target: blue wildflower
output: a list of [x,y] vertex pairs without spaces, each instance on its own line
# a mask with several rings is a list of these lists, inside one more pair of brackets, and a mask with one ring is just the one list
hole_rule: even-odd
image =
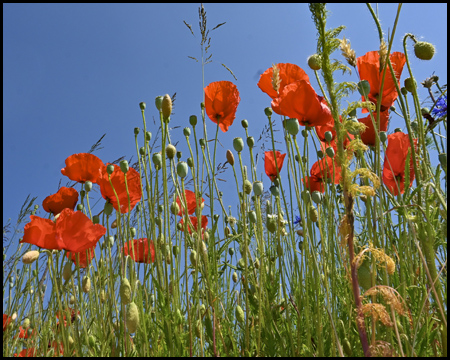
[[296,215],[295,218],[296,218],[294,222],[294,225],[301,224],[302,220],[300,219],[302,218]]
[[436,102],[435,106],[431,112],[437,119],[447,116],[447,94],[444,95],[440,96]]

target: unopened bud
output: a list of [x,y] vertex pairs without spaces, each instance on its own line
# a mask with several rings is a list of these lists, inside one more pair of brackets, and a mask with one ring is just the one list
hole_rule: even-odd
[[174,145],[170,144],[165,148],[166,155],[169,159],[173,159],[175,157],[176,153],[176,149]]
[[23,257],[22,260],[24,264],[30,264],[34,262],[39,256],[40,255],[39,251],[33,250],[32,251],[28,251]]
[[228,162],[232,167],[234,164],[234,156],[232,152],[230,151],[232,150],[227,150],[226,157]]

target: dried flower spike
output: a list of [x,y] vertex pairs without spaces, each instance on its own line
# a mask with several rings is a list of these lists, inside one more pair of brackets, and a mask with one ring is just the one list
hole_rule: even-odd
[[344,36],[342,41],[341,39],[340,42],[340,48],[342,52],[342,54],[346,59],[350,66],[356,67],[357,62],[356,61],[356,56],[355,51],[351,49],[351,45],[349,40],[346,40]]

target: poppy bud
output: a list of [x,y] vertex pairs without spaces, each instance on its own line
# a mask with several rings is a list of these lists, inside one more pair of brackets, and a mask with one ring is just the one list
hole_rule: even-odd
[[197,123],[197,116],[195,115],[191,115],[189,118],[189,122],[191,126],[195,127]]
[[188,172],[188,166],[186,162],[180,161],[182,162],[178,162],[177,167],[177,173],[179,177],[184,178],[187,176]]
[[249,148],[253,148],[254,146],[254,139],[251,135],[250,137],[247,137],[246,141]]
[[140,101],[139,106],[142,111],[146,109],[146,103],[145,102],[141,102]]
[[225,237],[228,237],[231,231],[229,227],[227,225],[224,229],[224,233]]
[[252,183],[248,180],[246,178],[245,182],[244,180],[243,189],[246,194],[250,194],[252,190]]
[[311,196],[313,201],[317,204],[321,203],[323,200],[323,194],[321,192],[317,191],[313,191],[312,196]]
[[244,146],[243,139],[239,137],[237,137],[233,139],[233,146],[234,148],[238,153],[242,151]]
[[183,130],[183,134],[185,137],[189,137],[191,133],[191,131],[189,127],[185,127]]
[[416,87],[416,83],[414,79],[410,78],[406,78],[404,81],[404,86],[407,91],[411,93],[413,93]]
[[234,248],[233,249],[232,247],[228,249],[228,252],[230,256],[233,256],[235,251]]
[[277,248],[277,255],[281,257],[282,255],[283,257],[283,249],[280,243],[279,245],[278,243]]
[[145,154],[145,147],[140,147],[139,150],[139,154],[142,156],[146,155]]
[[352,355],[352,350],[351,345],[348,339],[349,338],[344,338],[342,345],[343,345],[343,349],[345,354],[349,357]]
[[266,107],[264,110],[265,115],[269,118],[270,118],[273,112],[272,108],[270,107]]
[[169,159],[173,159],[175,157],[176,153],[176,149],[174,145],[170,144],[165,148],[166,155]]
[[201,109],[204,110],[205,109],[205,105],[204,102],[201,102],[200,106],[201,104]]
[[190,258],[191,264],[195,267],[197,263],[197,252],[194,250],[192,250],[190,254]]
[[113,164],[109,164],[108,166],[107,164],[107,169],[106,169],[108,174],[111,175],[114,171],[114,166]]
[[92,219],[93,224],[99,224],[100,220],[99,216],[98,215],[94,215]]
[[308,138],[308,131],[305,129],[301,131],[302,136],[306,138],[307,136]]
[[233,282],[236,283],[237,283],[238,279],[238,274],[235,272],[233,272],[232,277]]
[[226,154],[226,158],[228,162],[231,166],[233,166],[235,161],[234,160],[234,156],[232,152],[230,151],[232,150],[227,150]]
[[238,304],[235,311],[236,319],[242,324],[244,324],[245,320],[245,315],[243,310]]
[[435,48],[431,43],[420,41],[421,42],[416,42],[414,46],[414,52],[417,58],[418,58],[422,60],[431,60],[433,57],[435,52]]
[[263,183],[260,181],[255,181],[253,184],[253,191],[256,196],[262,195],[263,191]]
[[140,128],[139,127],[135,127],[134,130],[134,134],[137,135],[139,134],[140,130]]
[[387,141],[387,135],[385,131],[380,131],[380,140],[383,144],[384,143]]
[[276,216],[268,214],[266,218],[266,225],[269,232],[273,233],[276,231],[277,225],[277,221]]
[[126,313],[126,324],[128,329],[130,333],[135,333],[138,327],[139,323],[139,313],[137,305],[133,302],[128,305]]
[[280,196],[279,195],[279,188],[277,186],[273,185],[270,188],[271,194],[276,197]]
[[114,208],[112,204],[110,202],[106,202],[104,207],[104,211],[105,215],[110,216]]
[[146,141],[150,141],[152,137],[152,133],[150,131],[146,131],[145,135],[145,139]]
[[123,304],[126,305],[130,303],[132,299],[131,296],[131,286],[127,278],[125,277],[124,276],[121,280],[120,290],[119,291],[121,298]]
[[309,57],[308,57],[307,61],[308,65],[311,69],[316,71],[321,69],[321,58],[319,54],[314,54]]
[[114,236],[109,236],[107,239],[108,242],[110,247],[112,247],[114,244]]
[[62,275],[64,280],[67,281],[72,277],[72,270],[71,268],[72,264],[68,262],[66,262],[63,269],[63,273]]
[[[302,251],[303,249],[303,241],[299,241],[298,246],[299,250]],[[299,230],[298,229],[297,233],[300,231],[302,230]],[[303,231],[302,231],[302,235],[299,236],[303,236]]]
[[244,129],[248,128],[248,121],[245,119],[244,118],[241,122],[241,124]]
[[283,122],[284,126],[289,133],[289,134],[294,135],[294,136],[298,134],[299,130],[299,123],[297,119],[295,118],[290,118],[292,119],[288,119]]
[[319,159],[323,158],[324,156],[324,154],[322,150],[318,150],[320,151],[317,151],[317,155]]
[[84,293],[88,293],[90,291],[91,287],[91,282],[89,277],[85,276],[82,281],[82,288]]
[[439,160],[442,168],[446,169],[447,167],[447,153],[442,153],[438,155],[439,159]]
[[360,266],[357,271],[358,277],[358,282],[361,287],[365,290],[368,290],[371,286],[371,281],[372,275],[371,273],[369,264],[367,260],[365,260]]
[[182,224],[180,223],[177,224],[177,229],[180,230],[184,229],[183,228]]
[[217,222],[219,218],[219,215],[218,214],[214,214],[213,218],[215,222]]
[[257,219],[256,213],[255,211],[251,211],[248,213],[250,222],[255,223],[256,223]]
[[136,228],[132,227],[128,230],[130,230],[130,234],[132,238],[133,237],[136,235]]
[[191,168],[195,167],[194,166],[194,162],[193,158],[189,157],[187,160],[187,165]]
[[117,227],[117,220],[118,219],[114,220],[112,224],[111,225],[112,230],[113,229]]
[[171,97],[167,94],[165,95],[164,96],[162,102],[161,110],[163,115],[163,117],[166,122],[170,120],[170,116],[172,112],[172,102]]
[[243,258],[240,258],[238,261],[237,266],[242,269],[246,268],[245,267],[245,262]]
[[361,80],[357,85],[358,90],[360,94],[360,95],[364,96],[368,96],[368,95],[370,92],[370,83],[366,80]]
[[178,202],[173,202],[170,206],[170,210],[173,215],[177,215],[179,213],[180,209],[177,203]]
[[34,250],[26,252],[22,258],[23,263],[26,264],[30,264],[34,262],[39,256],[40,255],[39,251]]
[[160,111],[162,107],[163,97],[164,96],[157,96],[155,99],[155,105],[158,110],[159,111]]
[[84,185],[84,188],[86,192],[89,192],[92,188],[92,182],[90,181],[86,181]]
[[311,206],[309,209],[309,216],[311,221],[316,222],[318,221],[318,212],[314,206]]
[[129,168],[129,166],[127,160],[121,160],[120,163],[120,167],[122,172],[125,174],[128,172]]
[[200,138],[202,139],[199,139],[199,144],[203,149],[206,145],[206,142],[204,138]]
[[154,153],[152,156],[152,160],[156,168],[161,168],[162,160],[161,154],[159,153]]
[[298,229],[300,230],[297,230],[297,235],[302,236],[303,236],[304,233],[302,229]]
[[400,128],[395,128],[394,131],[394,133],[401,132],[402,132],[402,129]]
[[106,298],[106,294],[104,290],[103,289],[100,291],[100,295],[99,298],[100,296],[100,300],[103,304],[105,302]]
[[395,112],[396,109],[395,106],[392,105],[390,108],[391,111]]
[[333,158],[335,156],[335,152],[333,148],[332,147],[328,147],[327,149],[326,147],[326,154],[331,158]]
[[408,91],[406,91],[408,90],[404,87],[401,88],[401,93],[405,96],[406,96]]

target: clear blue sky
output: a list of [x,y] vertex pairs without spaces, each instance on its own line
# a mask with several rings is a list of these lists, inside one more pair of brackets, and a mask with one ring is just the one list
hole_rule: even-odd
[[[63,186],[68,180],[60,171],[68,155],[87,151],[106,132],[102,150],[94,153],[106,163],[122,156],[136,160],[133,128],[143,127],[138,102],[147,102],[147,122],[154,135],[158,128],[152,125],[152,116],[158,117],[153,101],[156,96],[177,93],[171,125],[180,127],[172,132],[172,138],[180,141],[180,149],[186,150],[182,129],[189,125],[188,119],[193,113],[199,116],[202,97],[201,66],[187,56],[200,57],[198,18],[198,4],[162,4],[3,4],[3,225],[11,217],[14,225],[21,206],[27,195],[38,196],[37,202],[40,206],[45,197],[56,192],[61,178]],[[241,99],[235,123],[226,134],[219,132],[219,138],[225,149],[219,151],[218,161],[225,161],[226,148],[232,149],[232,139],[237,136],[246,137],[239,121],[245,118],[250,122],[249,133],[257,139],[267,121],[262,110],[270,104],[270,98],[256,86],[260,74],[274,63],[294,63],[305,69],[318,92],[313,73],[306,65],[306,58],[316,50],[316,32],[307,4],[205,4],[209,29],[222,22],[227,24],[211,33],[212,63],[206,66],[205,86],[212,81],[229,80],[237,85]],[[404,34],[411,32],[420,39],[435,44],[437,52],[432,61],[424,62],[411,56],[414,76],[421,81],[435,72],[440,78],[440,85],[447,83],[447,4],[420,3],[403,5],[392,51],[403,51],[401,43]],[[378,48],[378,33],[365,4],[329,4],[328,28],[343,24],[347,27],[342,33],[350,42],[358,57]],[[381,3],[378,8],[385,33],[392,32],[397,5]],[[221,184],[222,191],[236,191],[230,170],[224,176],[231,181]],[[236,82],[220,63],[225,63],[238,78]],[[214,137],[215,125],[208,120],[209,137]],[[394,118],[389,131],[400,125],[400,118]],[[192,25],[196,38],[191,35],[183,20]],[[258,166],[258,174],[265,173],[261,161]],[[41,206],[37,215],[46,216]],[[348,80],[358,81],[354,73]],[[407,77],[406,65],[401,80]],[[270,183],[264,174],[266,189]],[[339,51],[333,57],[342,59]],[[426,97],[425,91],[421,90],[422,100]],[[412,45],[409,41],[408,49],[412,52]],[[183,160],[188,157],[184,151]]]

